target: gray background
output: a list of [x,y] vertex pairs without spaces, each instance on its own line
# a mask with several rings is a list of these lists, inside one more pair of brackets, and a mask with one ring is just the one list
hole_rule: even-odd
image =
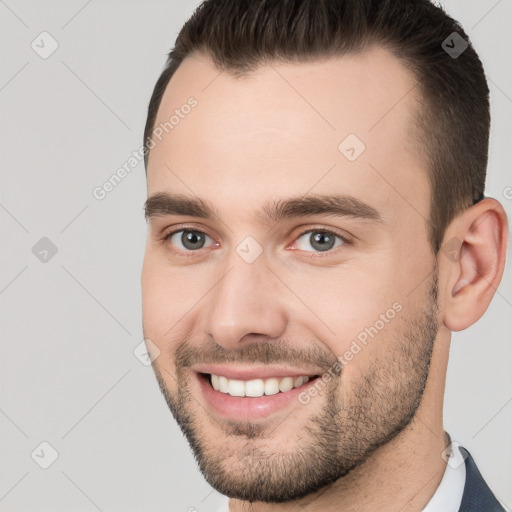
[[[0,277],[1,336],[0,465],[0,511],[214,511],[220,496],[205,483],[158,389],[151,369],[140,362],[132,353],[142,340],[140,278],[146,231],[142,207],[145,197],[144,164],[140,164],[102,201],[93,198],[92,190],[103,183],[140,147],[148,99],[178,31],[199,1],[45,1],[0,0],[1,31],[0,138],[2,148],[0,214],[2,243]],[[454,335],[446,388],[445,425],[452,438],[469,449],[491,487],[505,506],[512,507],[512,343],[512,283],[509,258],[505,277],[485,317],[470,329]],[[487,194],[500,199],[511,216],[512,106],[512,0],[447,0],[444,5],[464,26],[484,62],[490,84],[493,122]],[[45,30],[60,46],[45,60],[30,45]],[[31,249],[44,236],[58,248],[44,263]],[[47,470],[37,464],[50,462],[51,450],[39,443],[48,441],[60,455]],[[44,51],[50,49],[50,39],[44,40]]]

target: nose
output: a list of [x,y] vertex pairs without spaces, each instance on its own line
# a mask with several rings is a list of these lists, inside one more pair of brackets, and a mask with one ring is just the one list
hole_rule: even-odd
[[283,334],[288,322],[282,290],[279,281],[273,273],[267,266],[263,256],[254,262],[248,264],[235,254],[226,271],[217,283],[208,298],[205,330],[207,335],[220,345],[227,349],[234,349],[239,348],[250,339],[258,339],[277,338]]

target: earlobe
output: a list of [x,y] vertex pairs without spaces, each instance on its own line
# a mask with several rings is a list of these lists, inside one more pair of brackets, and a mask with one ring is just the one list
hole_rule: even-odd
[[500,203],[493,199],[487,198],[465,210],[450,226],[445,237],[448,241],[443,246],[440,252],[449,258],[443,263],[449,266],[446,273],[447,281],[445,291],[443,320],[446,327],[452,331],[460,331],[472,325],[484,314],[502,278],[505,262],[508,234],[508,224],[506,214]]

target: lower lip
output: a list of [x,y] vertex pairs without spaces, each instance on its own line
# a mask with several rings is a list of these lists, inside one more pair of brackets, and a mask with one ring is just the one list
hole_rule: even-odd
[[294,404],[301,405],[298,398],[301,393],[316,381],[316,378],[311,380],[300,386],[286,392],[280,392],[274,395],[264,395],[260,397],[236,397],[214,390],[209,381],[209,378],[203,374],[196,374],[202,392],[209,406],[219,415],[226,419],[248,421],[261,418],[265,418],[278,411],[282,411],[289,408]]

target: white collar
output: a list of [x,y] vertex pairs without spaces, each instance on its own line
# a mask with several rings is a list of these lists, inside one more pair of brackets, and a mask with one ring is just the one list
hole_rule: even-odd
[[453,441],[448,448],[442,453],[448,455],[447,463],[443,477],[439,485],[434,494],[422,512],[458,512],[459,510],[463,495],[466,477],[465,459],[459,449],[459,443]]

